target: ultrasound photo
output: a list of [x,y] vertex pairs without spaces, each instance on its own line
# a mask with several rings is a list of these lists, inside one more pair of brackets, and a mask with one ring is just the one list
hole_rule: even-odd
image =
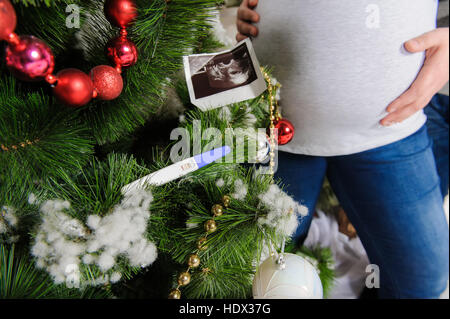
[[210,109],[245,100],[257,97],[266,89],[266,85],[261,73],[260,68],[249,39],[240,42],[235,48],[228,51],[215,54],[204,54],[187,56],[184,60],[185,66],[186,78],[192,103],[203,109]]

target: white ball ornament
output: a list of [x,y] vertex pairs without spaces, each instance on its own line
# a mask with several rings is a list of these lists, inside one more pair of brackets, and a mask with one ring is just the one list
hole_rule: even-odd
[[301,256],[293,254],[285,253],[283,256],[283,262],[280,264],[277,256],[272,256],[267,259],[260,265],[253,282],[253,295],[254,299],[323,299],[323,290],[320,278],[314,266]]

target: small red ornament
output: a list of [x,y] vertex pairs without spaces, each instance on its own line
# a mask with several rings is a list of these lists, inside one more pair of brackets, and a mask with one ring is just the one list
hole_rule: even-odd
[[0,40],[7,40],[11,33],[13,33],[15,29],[17,21],[16,14],[14,8],[10,2],[9,0],[0,0]]
[[137,49],[134,43],[126,38],[127,37],[119,36],[107,42],[106,49],[106,53],[108,57],[115,66],[120,68],[134,65],[137,61],[138,55]]
[[275,128],[278,129],[278,144],[280,145],[284,145],[289,143],[293,138],[295,133],[295,129],[292,123],[289,121],[285,119],[280,119],[274,122],[274,124]]
[[71,107],[79,107],[87,104],[92,98],[94,94],[94,86],[92,81],[88,75],[81,71],[77,69],[70,68],[59,71],[56,76],[57,82],[53,90],[54,95],[64,104]]
[[16,45],[8,44],[6,51],[6,64],[12,73],[18,78],[25,81],[34,81],[43,80],[48,75],[52,73],[54,69],[54,56],[51,50],[44,41],[32,36],[20,36],[18,44]]
[[131,0],[106,0],[104,7],[104,12],[107,19],[110,23],[118,27],[125,28],[131,24],[135,19],[137,15],[137,10],[136,6],[135,1]]
[[95,67],[91,70],[90,74],[94,87],[97,92],[97,98],[104,100],[112,100],[116,98],[121,94],[123,87],[123,81],[122,77],[117,70],[110,66],[106,65],[100,65]]

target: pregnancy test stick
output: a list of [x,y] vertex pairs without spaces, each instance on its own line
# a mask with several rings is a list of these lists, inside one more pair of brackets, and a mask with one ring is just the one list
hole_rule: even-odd
[[212,150],[181,161],[173,164],[148,175],[133,182],[123,187],[122,192],[123,194],[139,188],[143,188],[148,185],[159,186],[170,182],[195,171],[207,165],[212,163],[220,158],[224,157],[231,152],[230,146],[223,146],[223,147]]

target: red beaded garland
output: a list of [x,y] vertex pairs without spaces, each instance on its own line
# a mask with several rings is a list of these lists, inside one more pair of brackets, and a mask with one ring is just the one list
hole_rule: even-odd
[[91,71],[90,74],[94,87],[97,92],[97,98],[104,100],[112,100],[116,98],[121,94],[123,87],[123,81],[122,77],[118,71],[112,67],[107,65],[102,65],[94,67]]
[[18,78],[25,81],[32,81],[43,80],[48,75],[52,73],[54,69],[54,56],[51,50],[45,42],[33,36],[20,36],[18,44],[8,44],[6,51],[6,64],[12,73]]
[[134,65],[137,62],[138,54],[135,44],[124,36],[119,36],[107,42],[106,49],[106,53],[108,57],[115,66],[120,68]]
[[107,19],[114,25],[120,27],[120,35],[108,42],[106,49],[108,57],[113,61],[114,67],[103,65],[95,67],[91,71],[90,76],[77,69],[66,69],[59,72],[56,76],[52,74],[54,67],[54,57],[50,48],[42,41],[32,36],[19,36],[14,33],[17,21],[15,10],[9,0],[0,0],[0,40],[6,40],[8,44],[6,52],[6,64],[14,75],[20,79],[29,81],[40,80],[45,80],[52,86],[54,95],[63,103],[72,107],[79,107],[85,105],[93,98],[98,97],[104,100],[109,100],[117,98],[123,90],[123,80],[120,74],[122,67],[132,66],[137,62],[138,54],[135,44],[127,38],[127,32],[125,28],[131,24],[137,17],[137,9],[134,0],[106,0],[104,9]]
[[10,2],[9,0],[0,0],[0,40],[7,40],[10,35],[14,32],[16,25],[17,21],[16,14],[14,8]]
[[93,83],[89,76],[83,72],[77,69],[70,68],[59,71],[56,76],[57,80],[56,84],[53,89],[54,95],[64,104],[71,107],[78,107],[82,106],[86,104],[91,100],[95,93]]
[[124,28],[130,25],[135,19],[137,15],[136,3],[132,0],[106,0],[104,7],[104,12],[106,17],[110,23],[118,27]]
[[284,145],[289,143],[293,138],[295,133],[295,129],[292,123],[289,121],[285,119],[280,119],[274,122],[274,124],[276,129],[278,129],[278,144],[280,145]]

